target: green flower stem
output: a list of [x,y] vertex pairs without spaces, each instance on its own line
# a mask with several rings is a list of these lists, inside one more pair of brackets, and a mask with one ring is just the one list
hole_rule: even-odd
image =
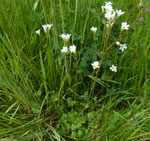
[[106,45],[106,31],[107,33],[106,25],[104,25],[104,29],[103,34],[104,32],[103,43],[104,41],[103,52],[104,52]]
[[107,53],[115,43],[116,42],[113,43],[107,48],[103,54],[102,58],[99,62],[99,67],[96,73],[96,76],[92,84],[91,90],[89,95],[89,99],[90,101],[91,97],[93,97],[94,92],[95,88],[96,80],[98,77],[99,72],[102,64],[104,60]]
[[[96,44],[96,32],[94,32],[93,35],[93,39],[95,46]],[[97,48],[95,48],[95,60],[97,60]]]
[[69,41],[64,41],[64,45],[68,47],[69,43]]
[[46,42],[47,46],[46,44],[47,48],[47,50],[48,64],[49,69],[50,81],[53,83],[50,83],[50,89],[51,91],[54,90],[54,69],[53,65],[54,67],[53,62],[52,56],[53,58],[53,52],[50,41],[50,38],[47,34],[49,33],[46,34],[47,40],[47,44]]
[[71,70],[72,60],[72,55],[70,53],[69,60],[69,67]]
[[[118,45],[117,50],[115,56],[115,62],[117,59],[118,54],[117,56],[119,46]],[[121,31],[116,41],[118,41],[120,38],[122,34],[122,31]]]
[[78,0],[76,0],[75,9],[74,24],[73,27],[73,31],[74,31],[76,26],[77,16],[78,4]]
[[64,27],[64,20],[63,7],[62,9],[63,5],[62,7],[62,1],[61,0],[59,1],[60,3],[60,10],[62,23],[63,34],[65,30],[64,29],[65,25]]
[[93,41],[96,42],[96,32],[94,32],[93,35]]
[[66,76],[68,73],[68,64],[69,66],[68,59],[68,55],[66,55],[65,60],[65,64],[66,68],[65,66],[66,70]]
[[[75,52],[74,57],[75,55],[76,67],[76,72],[75,81],[77,84],[78,75],[78,62],[77,58],[78,60],[77,55]],[[77,85],[76,86],[76,91],[77,89]]]

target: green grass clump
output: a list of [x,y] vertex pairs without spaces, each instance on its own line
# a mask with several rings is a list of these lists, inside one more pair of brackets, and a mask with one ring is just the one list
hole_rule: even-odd
[[[117,19],[112,28],[108,30],[104,23],[104,15],[101,8],[105,3],[105,0],[23,0],[19,1],[15,0],[1,0],[0,9],[0,110],[0,141],[70,141],[74,140],[85,141],[146,141],[150,140],[150,100],[149,96],[150,84],[150,51],[149,53],[150,43],[149,39],[150,35],[150,13],[149,9],[150,2],[145,0],[141,1],[135,0],[120,0],[118,1],[112,0],[114,9],[120,9],[126,13]],[[63,46],[70,46],[74,44],[76,47],[76,53],[61,53]],[[120,33],[121,22],[127,22],[130,26],[130,30]],[[123,44],[127,44],[127,49],[123,52],[119,51],[119,47],[114,42],[119,41]],[[70,41],[64,42],[60,35],[70,33],[71,35]],[[50,30],[45,32],[41,26],[47,24],[53,24]],[[95,61],[99,61],[99,69],[93,70],[91,64]],[[110,69],[113,63],[117,68],[117,72],[112,72]],[[97,32],[93,34],[90,27],[97,27]],[[40,28],[40,35],[34,33]],[[143,20],[138,20],[143,17]]]

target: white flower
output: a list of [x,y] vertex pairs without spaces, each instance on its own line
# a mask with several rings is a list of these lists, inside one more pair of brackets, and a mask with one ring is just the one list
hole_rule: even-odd
[[98,68],[99,68],[99,62],[97,61],[94,62],[90,64],[92,65],[94,70]]
[[120,46],[119,50],[123,51],[122,52],[126,49],[127,49],[127,45],[125,44],[120,44]]
[[40,29],[38,30],[36,30],[35,33],[39,35],[40,35]]
[[73,45],[69,47],[70,52],[72,53],[76,53],[76,47],[77,46]]
[[114,21],[116,16],[116,12],[115,11],[111,11],[110,13],[110,11],[106,11],[105,16],[105,18],[109,21]]
[[118,41],[116,41],[116,45],[118,45],[119,47],[120,43],[119,41]]
[[71,34],[61,34],[60,37],[66,42],[68,42],[71,36]]
[[47,30],[50,31],[50,30],[53,25],[51,24],[44,24],[46,25],[42,25],[43,29],[46,34]]
[[105,2],[105,10],[107,11],[111,11],[109,12],[113,11],[112,4],[112,2]]
[[114,71],[112,72],[117,72],[117,67],[113,65],[110,67],[110,70]]
[[115,18],[116,12],[115,11],[109,12],[109,11],[105,13],[105,18],[109,21],[110,20],[114,20]]
[[111,12],[113,11],[112,4],[111,2],[105,2],[105,6],[100,7],[102,8],[102,12],[103,12],[107,11],[108,13],[108,11]]
[[96,33],[97,29],[97,27],[93,27],[89,29],[95,33]]
[[127,25],[127,22],[122,22],[121,26],[122,24],[121,29],[122,30],[128,30],[129,29],[129,25]]
[[108,12],[112,12],[113,10],[113,9],[112,5],[105,5],[105,10]]
[[116,12],[114,11],[112,11],[111,20],[114,20],[116,16]]
[[112,2],[108,1],[110,2],[105,2],[106,5],[112,5]]
[[105,10],[105,6],[100,7],[102,8],[102,11],[104,14]]
[[126,12],[124,12],[121,10],[116,10],[117,17],[119,17],[125,13]]
[[48,25],[42,25],[44,32],[46,32],[47,26]]
[[106,12],[105,14],[105,18],[108,20],[110,20],[112,16],[112,13],[110,12]]
[[51,24],[47,24],[47,29],[50,30],[53,25]]
[[62,50],[61,49],[61,53],[69,53],[69,51],[67,47],[68,46],[64,46]]

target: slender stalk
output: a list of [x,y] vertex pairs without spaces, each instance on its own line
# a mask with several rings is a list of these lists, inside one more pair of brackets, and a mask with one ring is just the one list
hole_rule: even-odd
[[[122,31],[121,31],[116,41],[118,41],[122,34]],[[115,61],[117,59],[117,55],[118,51],[117,52],[116,50]],[[118,50],[119,47],[117,47],[117,50]]]
[[63,33],[65,33],[64,26],[64,17],[63,13],[62,4],[61,0],[59,0],[60,2],[60,10],[62,23]]
[[82,34],[81,44],[82,43],[84,42],[85,34],[86,27],[88,22],[89,16],[91,5],[92,0],[90,0],[89,7],[88,6],[88,11],[85,23]]
[[[76,84],[77,84],[78,76],[78,63],[77,54],[75,52],[75,56],[76,66],[76,73],[75,80]],[[77,89],[77,85],[76,86],[76,91]]]
[[41,0],[42,6],[44,13],[45,22],[48,23],[48,21],[46,17],[47,17],[46,14],[46,10],[43,0]]
[[50,86],[50,87],[51,92],[54,88],[54,81],[53,74],[54,76],[53,72],[53,68],[54,70],[53,65],[53,58],[52,60],[53,52],[51,47],[50,38],[47,34],[49,33],[46,34],[47,40],[47,44],[46,42],[47,49],[48,63],[50,78],[50,83],[51,81]]
[[75,11],[74,21],[73,30],[74,31],[76,24],[77,18],[77,14],[78,4],[78,0],[76,0]]
[[45,70],[42,58],[42,53],[40,50],[40,57],[41,69],[44,80],[44,84],[46,95],[42,103],[40,108],[40,112],[38,116],[39,119],[41,114],[41,113],[44,105],[47,99],[48,99],[48,95],[49,95],[47,86],[46,81],[46,77]]
[[102,64],[104,60],[107,53],[115,43],[112,43],[105,51],[103,54],[102,58],[99,62],[99,67],[96,73],[96,76],[92,84],[91,90],[89,95],[89,99],[92,97],[95,89],[96,80],[98,77],[99,72]]

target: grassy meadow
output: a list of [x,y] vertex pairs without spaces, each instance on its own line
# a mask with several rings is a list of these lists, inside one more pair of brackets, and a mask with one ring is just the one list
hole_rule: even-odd
[[[1,0],[0,3],[0,141],[150,141],[150,40],[150,0],[111,0],[113,8],[126,12],[116,20],[112,27],[108,29],[105,22],[104,14],[101,7],[105,5],[106,0]],[[76,53],[62,53],[63,46],[76,45]],[[123,44],[127,44],[127,48],[122,52],[114,42],[118,41]],[[121,31],[121,22],[126,22],[130,25],[129,30]],[[70,40],[65,42],[60,36],[60,34],[71,34]],[[42,25],[52,24],[51,29],[44,32]],[[95,61],[99,61],[99,68],[94,70],[91,64]],[[117,68],[117,72],[111,71],[110,67],[114,64]],[[91,27],[98,27],[96,32],[90,31]],[[40,34],[35,33],[39,28]]]

